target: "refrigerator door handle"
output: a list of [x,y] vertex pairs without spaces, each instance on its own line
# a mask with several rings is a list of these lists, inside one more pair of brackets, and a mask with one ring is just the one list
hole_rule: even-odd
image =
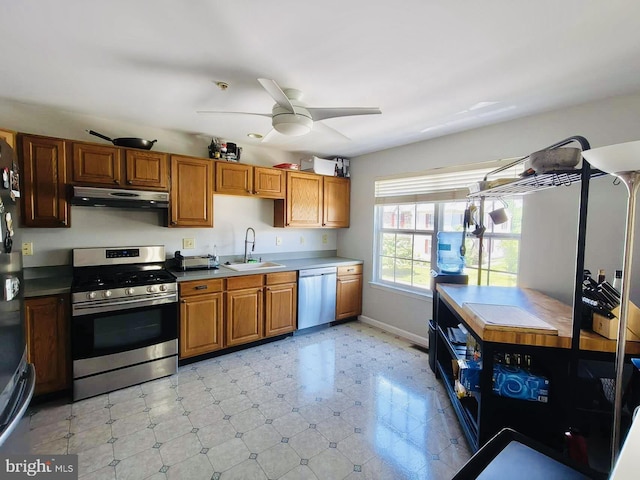
[[22,390],[18,400],[14,406],[10,419],[5,428],[0,434],[0,446],[2,446],[17,426],[27,410],[35,389],[35,382],[36,378],[34,365],[29,363],[25,372],[24,375]]

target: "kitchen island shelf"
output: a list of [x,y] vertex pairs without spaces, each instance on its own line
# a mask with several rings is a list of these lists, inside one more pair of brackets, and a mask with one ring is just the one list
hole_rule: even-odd
[[[535,173],[519,179],[515,179],[507,183],[501,183],[495,186],[491,186],[492,182],[488,181],[480,182],[481,185],[478,191],[470,193],[468,198],[497,198],[509,196],[521,195],[546,189],[576,184],[582,182],[582,171],[579,169],[571,169],[569,170],[563,170],[547,173]],[[590,173],[590,178],[606,175],[606,173],[599,170],[592,169]]]

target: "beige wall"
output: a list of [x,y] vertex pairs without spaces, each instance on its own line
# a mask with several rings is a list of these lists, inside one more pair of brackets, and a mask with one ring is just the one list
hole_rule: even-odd
[[[431,316],[431,298],[405,295],[373,286],[368,283],[372,277],[374,182],[376,178],[399,173],[414,173],[441,166],[470,164],[525,155],[573,135],[584,135],[594,147],[640,139],[640,93],[560,110],[366,155],[352,159],[352,215],[351,228],[338,234],[338,254],[346,256],[363,258],[365,282],[363,296],[363,316],[424,343],[427,332],[426,322]],[[520,285],[539,289],[566,302],[571,302],[574,280],[579,186],[571,186],[525,196],[520,268]],[[594,273],[599,268],[605,268],[610,278],[613,270],[621,265],[626,196],[622,186],[613,187],[611,176],[592,181],[586,265]],[[633,298],[639,297],[639,285],[633,285]]]

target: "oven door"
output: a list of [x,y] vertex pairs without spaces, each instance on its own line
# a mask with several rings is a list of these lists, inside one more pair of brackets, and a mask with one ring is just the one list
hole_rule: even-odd
[[145,348],[177,340],[178,322],[178,302],[173,302],[164,304],[97,313],[72,317],[72,356],[74,361],[106,356]]

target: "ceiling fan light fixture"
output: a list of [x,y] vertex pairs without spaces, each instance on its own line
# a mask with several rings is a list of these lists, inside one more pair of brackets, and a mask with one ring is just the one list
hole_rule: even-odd
[[246,135],[250,138],[255,139],[259,139],[263,138],[263,135],[258,133],[249,133]]
[[301,136],[309,133],[313,126],[313,120],[305,116],[293,114],[279,114],[281,115],[273,116],[272,125],[275,130],[284,135],[291,136]]

